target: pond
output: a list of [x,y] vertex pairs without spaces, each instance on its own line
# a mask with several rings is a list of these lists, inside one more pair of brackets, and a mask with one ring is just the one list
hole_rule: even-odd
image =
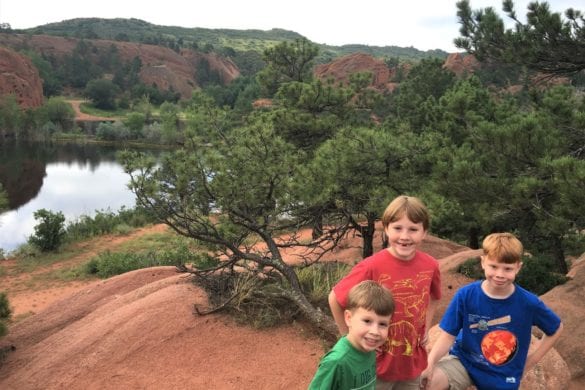
[[109,211],[116,212],[122,207],[130,208],[135,206],[135,196],[127,187],[130,178],[116,160],[116,147],[85,144],[0,143],[0,181],[8,196],[9,210],[0,215],[0,247],[5,253],[13,250],[25,242],[33,232],[37,222],[33,215],[36,210],[45,209],[55,212],[62,212],[66,218],[66,222],[75,220],[83,215],[94,216],[96,211]]

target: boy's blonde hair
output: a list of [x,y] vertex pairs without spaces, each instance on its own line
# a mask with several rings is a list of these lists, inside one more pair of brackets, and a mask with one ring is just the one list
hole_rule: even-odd
[[485,255],[491,259],[489,260],[510,264],[516,263],[522,260],[521,259],[523,254],[523,246],[517,237],[510,233],[494,233],[485,237],[482,246]]
[[430,218],[428,210],[422,201],[415,197],[402,195],[394,199],[386,208],[382,217],[382,223],[385,230],[389,224],[400,219],[405,215],[406,215],[408,219],[414,223],[422,223],[424,230],[427,231],[430,224]]
[[386,288],[380,284],[372,280],[366,280],[357,284],[349,291],[346,309],[352,311],[361,308],[374,311],[377,315],[384,316],[388,316],[393,314],[395,306],[391,292]]

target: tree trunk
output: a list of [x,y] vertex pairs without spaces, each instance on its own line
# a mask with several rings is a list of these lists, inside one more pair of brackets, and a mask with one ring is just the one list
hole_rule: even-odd
[[276,269],[282,273],[289,283],[289,286],[283,288],[284,293],[294,302],[309,321],[313,325],[324,332],[327,338],[335,337],[336,338],[338,334],[338,329],[332,317],[326,315],[311,304],[305,295],[303,294],[298,277],[294,269],[283,261],[281,258],[273,259],[272,262]]
[[552,241],[553,241],[552,247],[553,257],[557,265],[557,271],[563,275],[566,275],[568,272],[568,268],[563,248],[562,241],[559,237],[555,237]]
[[373,253],[373,240],[375,232],[375,219],[368,219],[368,223],[366,227],[362,227],[361,231],[363,243],[362,258],[370,257]]
[[473,227],[468,229],[468,247],[472,249],[479,249],[479,230],[477,227]]
[[300,291],[289,289],[287,291],[289,298],[293,300],[310,323],[319,329],[324,332],[324,336],[329,339],[333,340],[337,339],[339,335],[339,331],[332,317],[325,314],[321,311],[315,308]]

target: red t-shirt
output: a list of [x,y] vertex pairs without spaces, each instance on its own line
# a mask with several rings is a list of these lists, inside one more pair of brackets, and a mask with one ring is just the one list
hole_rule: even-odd
[[423,252],[417,251],[414,257],[407,261],[401,260],[393,256],[388,250],[384,249],[356,264],[348,274],[333,289],[340,306],[345,308],[347,301],[347,296],[351,287],[364,280],[373,280],[379,282],[391,291],[395,302],[395,311],[392,317],[387,341],[382,347],[377,357],[377,376],[384,381],[401,381],[415,379],[427,366],[427,353],[421,342],[425,332],[425,325],[427,309],[431,298],[436,300],[441,298],[439,263],[433,257]]

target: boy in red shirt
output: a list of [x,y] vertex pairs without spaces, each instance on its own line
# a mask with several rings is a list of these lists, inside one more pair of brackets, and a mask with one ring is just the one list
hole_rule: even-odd
[[407,196],[399,196],[388,205],[382,217],[383,227],[390,246],[356,264],[349,273],[334,287],[329,296],[329,303],[333,316],[341,334],[346,334],[348,330],[343,315],[349,290],[355,285],[364,280],[373,280],[387,287],[391,292],[395,301],[395,311],[391,322],[387,342],[378,350],[376,367],[377,375],[376,390],[391,390],[419,389],[419,376],[427,364],[426,342],[437,301],[441,297],[439,263],[431,256],[417,249],[422,242],[429,228],[430,220],[427,208],[418,198]]

